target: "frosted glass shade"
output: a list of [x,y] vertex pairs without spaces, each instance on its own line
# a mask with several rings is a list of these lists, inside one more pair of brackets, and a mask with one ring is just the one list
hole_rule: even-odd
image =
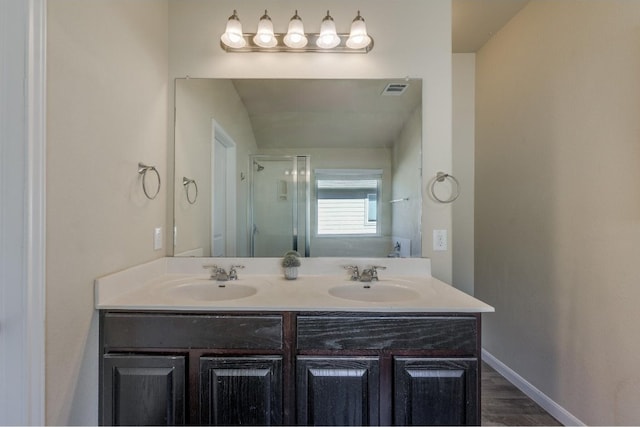
[[243,36],[241,23],[238,18],[234,10],[234,13],[227,22],[225,32],[222,34],[221,39],[222,43],[229,47],[234,48],[241,48],[245,46],[246,42]]
[[258,25],[258,29],[256,34],[253,39],[254,43],[259,46],[265,48],[270,48],[276,46],[277,42],[274,33],[273,28],[273,24],[270,18],[265,11],[265,14],[261,18]]
[[301,19],[296,13],[289,22],[288,31],[283,40],[286,46],[293,48],[302,48],[306,46],[308,41],[304,33],[304,29],[303,24]]
[[327,15],[323,20],[321,24],[320,33],[316,42],[317,46],[324,49],[330,49],[336,47],[340,43],[340,39],[337,34],[336,29],[335,23],[328,12]]
[[368,36],[364,19],[363,19],[358,12],[358,16],[354,19],[352,23],[349,37],[346,42],[346,46],[352,49],[361,49],[367,47],[371,42],[371,38]]

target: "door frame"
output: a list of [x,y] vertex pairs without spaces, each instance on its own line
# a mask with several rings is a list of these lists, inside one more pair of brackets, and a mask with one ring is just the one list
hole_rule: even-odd
[[11,203],[0,203],[0,233],[10,235],[10,239],[0,238],[0,286],[3,297],[0,301],[0,347],[5,352],[0,361],[4,366],[0,366],[0,424],[45,425],[45,281],[46,157],[46,0],[8,0],[0,3],[0,54],[9,66],[9,71],[0,75],[3,97],[0,101],[0,112],[11,112],[11,119],[0,129],[0,141],[7,141],[0,149],[0,199]]
[[[226,163],[226,239],[225,256],[232,257],[237,255],[237,238],[236,223],[237,225],[236,206],[237,188],[236,181],[237,159],[237,145],[233,139],[215,119],[212,119],[211,146],[211,189],[214,189],[215,179],[213,171],[215,166],[215,148],[216,140],[220,141],[225,148]],[[212,195],[211,200],[211,216],[210,220],[211,224],[211,234],[210,238],[211,250],[213,252],[214,234],[214,225],[213,221],[214,203],[214,199]]]

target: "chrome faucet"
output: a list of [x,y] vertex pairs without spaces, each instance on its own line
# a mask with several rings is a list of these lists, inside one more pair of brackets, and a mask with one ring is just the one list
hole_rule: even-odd
[[377,269],[386,269],[386,267],[384,266],[372,266],[368,269],[364,269],[361,274],[360,277],[360,282],[364,282],[379,281]]
[[223,268],[216,265],[203,265],[204,269],[210,269],[210,280],[223,281],[236,280],[238,279],[237,270],[245,267],[242,265],[232,265],[229,269],[229,273]]

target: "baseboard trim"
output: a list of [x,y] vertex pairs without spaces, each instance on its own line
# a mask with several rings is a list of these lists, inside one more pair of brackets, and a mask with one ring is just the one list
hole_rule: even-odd
[[482,359],[489,365],[530,398],[533,400],[561,423],[566,426],[583,426],[587,425],[573,415],[542,392],[486,350],[482,348]]

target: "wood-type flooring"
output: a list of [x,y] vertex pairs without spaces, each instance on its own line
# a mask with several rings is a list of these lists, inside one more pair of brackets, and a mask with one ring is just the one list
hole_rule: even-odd
[[536,403],[498,373],[485,363],[482,363],[481,399],[481,425],[486,426],[560,426],[561,424]]

